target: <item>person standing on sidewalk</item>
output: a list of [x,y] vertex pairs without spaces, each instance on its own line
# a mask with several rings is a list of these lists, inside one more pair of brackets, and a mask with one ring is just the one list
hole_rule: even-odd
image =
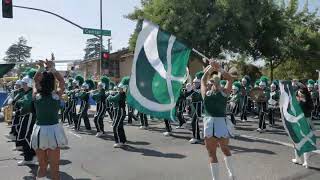
[[[209,160],[212,177],[213,180],[219,180],[219,166],[217,157],[216,152],[219,146],[225,156],[225,164],[228,171],[228,175],[230,179],[235,179],[231,153],[229,146],[229,140],[230,134],[229,129],[227,125],[226,114],[226,109],[228,96],[232,89],[232,81],[233,79],[230,74],[224,71],[224,70],[217,62],[211,61],[209,66],[204,70],[204,75],[201,80],[201,94],[203,98],[204,102],[205,117],[204,120],[204,135],[206,148],[209,154]],[[217,75],[213,75],[213,77],[210,77],[213,72],[220,72],[223,78],[227,80],[227,84],[225,88],[221,88],[220,83],[220,77]],[[207,85],[208,79],[213,84],[211,89],[207,89]]]

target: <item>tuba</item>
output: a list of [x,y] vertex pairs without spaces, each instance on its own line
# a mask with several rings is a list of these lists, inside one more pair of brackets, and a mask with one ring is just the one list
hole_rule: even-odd
[[263,89],[259,88],[261,87],[256,87],[252,89],[251,88],[251,92],[250,90],[249,96],[253,101],[258,102],[266,102],[266,97],[265,97]]

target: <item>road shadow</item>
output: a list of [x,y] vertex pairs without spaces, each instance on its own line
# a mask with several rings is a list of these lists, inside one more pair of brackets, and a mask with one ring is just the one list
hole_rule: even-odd
[[245,127],[235,126],[236,131],[237,130],[246,131],[254,131],[258,128],[254,127]]
[[139,148],[131,146],[127,145],[129,146],[124,146],[122,149],[126,151],[131,152],[141,153],[141,155],[145,156],[156,157],[165,158],[178,159],[182,159],[186,157],[185,155],[174,153],[163,153],[159,151],[154,150],[145,148]]
[[253,152],[258,153],[272,155],[276,155],[276,153],[275,152],[264,149],[248,148],[241,147],[230,145],[228,146],[230,147],[233,152],[234,150],[233,154],[245,153],[249,153]]
[[267,141],[262,140],[258,139],[251,139],[244,137],[240,136],[237,136],[233,138],[240,141],[251,142],[255,142],[264,143],[276,145],[281,145],[279,143]]
[[150,143],[149,142],[139,141],[134,141],[136,142],[130,141],[125,142],[128,144],[135,145],[150,145]]
[[[191,138],[191,136],[185,136],[177,135],[177,133],[175,133],[169,136],[179,139],[190,140]],[[180,134],[180,133],[179,132],[179,134]]]

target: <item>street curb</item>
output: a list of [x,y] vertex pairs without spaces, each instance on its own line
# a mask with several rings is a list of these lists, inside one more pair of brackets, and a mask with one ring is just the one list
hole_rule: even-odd
[[[238,135],[238,137],[241,137],[253,140],[259,140],[269,142],[274,143],[285,146],[289,147],[294,148],[293,145],[293,144],[288,143],[274,140],[263,138],[256,137],[245,135]],[[320,149],[319,149],[315,151],[313,151],[313,153],[320,154]]]

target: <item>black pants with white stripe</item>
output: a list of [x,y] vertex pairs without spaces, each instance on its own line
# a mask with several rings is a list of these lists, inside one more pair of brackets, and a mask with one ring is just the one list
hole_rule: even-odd
[[248,96],[244,96],[243,98],[243,102],[241,108],[241,120],[247,120],[247,114],[248,100]]
[[71,101],[70,110],[69,109],[67,116],[68,114],[68,124],[71,125],[74,123],[74,119],[76,118],[76,101]]
[[259,115],[259,128],[262,129],[266,129],[266,126],[265,117],[267,113],[267,104],[264,102],[261,103],[261,102],[258,103]]
[[165,119],[164,121],[165,123],[166,132],[172,132],[172,128],[171,125],[170,120]]
[[62,109],[62,113],[60,114],[62,114],[61,121],[64,123],[67,118],[69,123],[69,119],[68,114],[71,109],[70,102],[66,102],[65,105],[66,106]]
[[98,133],[99,132],[105,133],[104,129],[104,125],[103,120],[106,112],[106,108],[105,104],[97,104],[97,112],[94,118],[94,123]]
[[80,111],[78,115],[77,119],[75,119],[75,128],[76,130],[80,130],[81,123],[81,119],[83,118],[85,126],[87,130],[91,130],[91,128],[88,116],[88,107],[85,108],[81,110]]
[[198,103],[192,103],[194,110],[194,112],[192,118],[192,123],[191,121],[192,128],[193,138],[200,140],[200,134],[199,121],[199,117],[201,117],[202,107],[202,103],[200,102],[196,102]]
[[134,109],[132,107],[128,106],[128,123],[131,124],[132,124],[132,119],[135,119],[133,120],[138,121],[137,117],[134,115]]
[[115,108],[114,111],[115,111],[115,115],[113,128],[115,143],[126,143],[126,134],[125,136],[124,126],[123,122],[126,116],[126,114],[125,109],[119,108]]
[[12,122],[10,134],[14,134],[12,135],[16,136],[18,135],[18,128],[20,121],[20,112],[18,109],[15,113],[15,117],[14,115],[13,120]]
[[22,116],[19,130],[17,139],[17,143],[18,145],[23,147],[24,159],[26,161],[31,161],[35,155],[35,151],[32,148],[30,142],[31,136],[35,122],[35,118],[34,118],[32,113],[25,115]]
[[180,128],[182,125],[186,123],[186,121],[183,116],[183,111],[179,111],[177,112],[177,116],[179,123]]
[[148,122],[147,115],[139,112],[140,122],[141,120],[141,126],[148,127]]

